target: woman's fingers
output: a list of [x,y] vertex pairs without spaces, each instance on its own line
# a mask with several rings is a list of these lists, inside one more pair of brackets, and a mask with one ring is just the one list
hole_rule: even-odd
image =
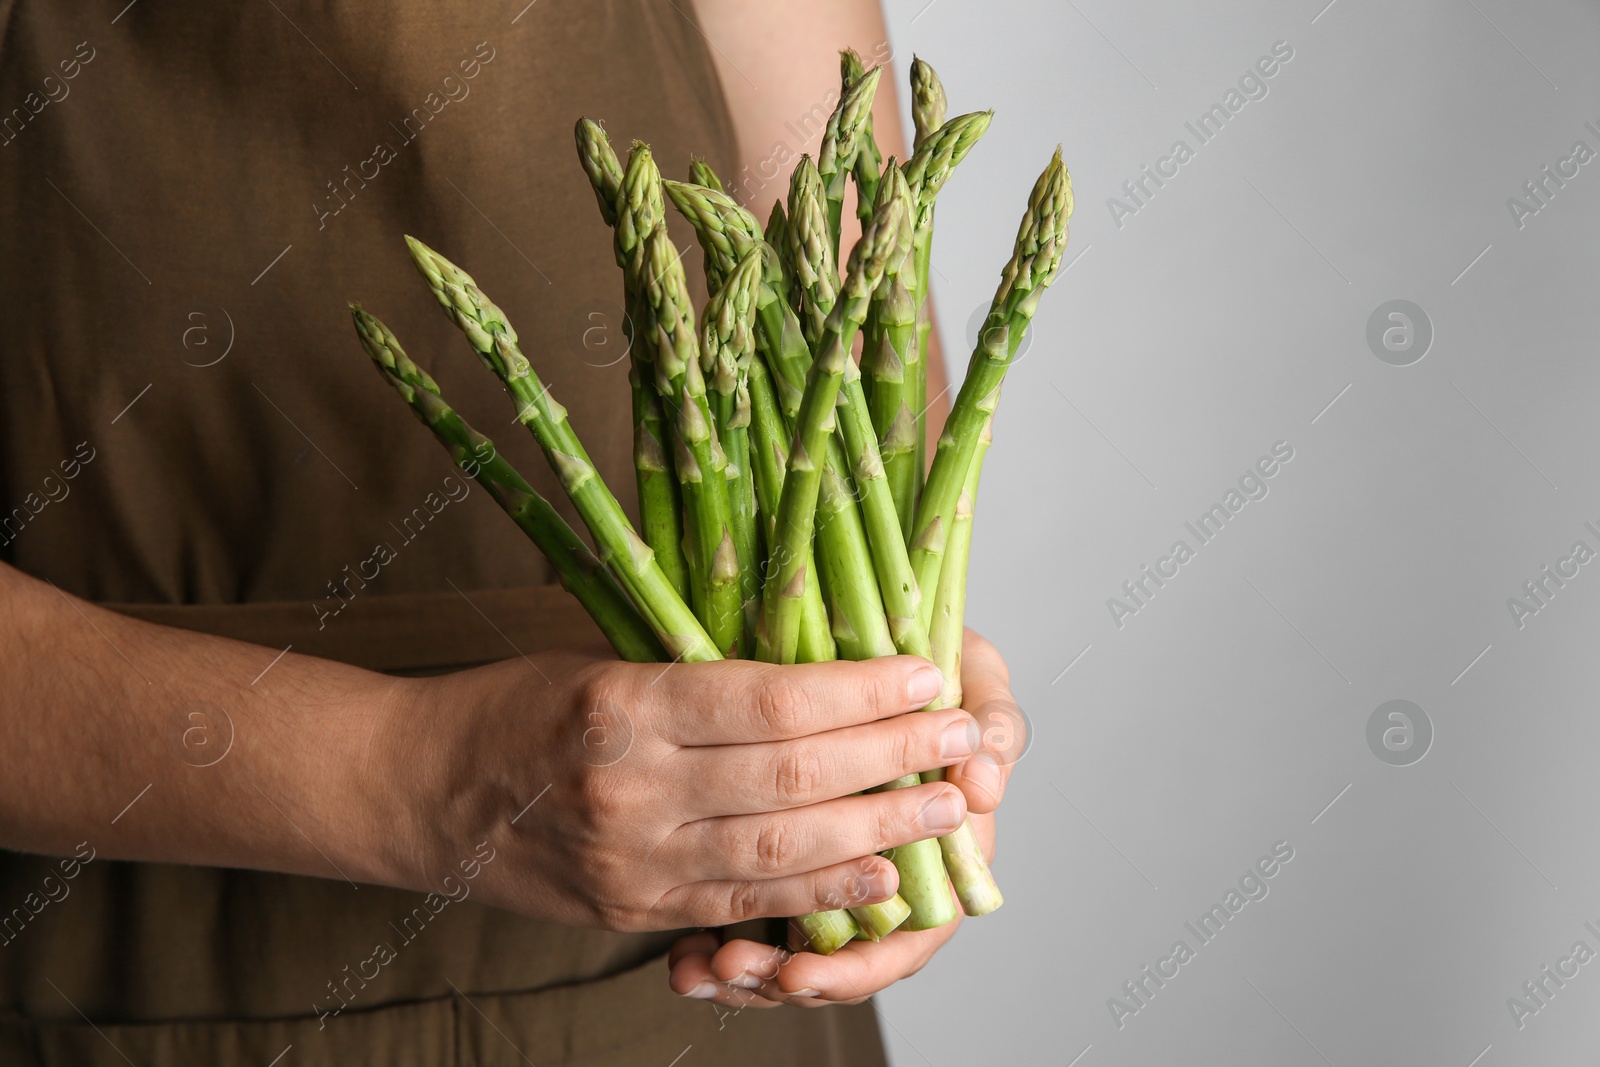
[[[669,988],[684,997],[709,1001],[730,1009],[778,1007],[782,1000],[781,994],[770,997],[745,985],[719,980],[712,970],[713,956],[720,947],[720,940],[714,935],[690,935],[680,940],[669,955]],[[700,938],[710,936],[713,942],[708,946]],[[696,942],[692,945],[685,945],[692,939]]]
[[1009,671],[995,647],[973,631],[967,630],[962,665],[963,705],[972,714],[980,732],[980,749],[969,759],[947,770],[946,780],[960,788],[965,795],[970,810],[975,813],[992,813],[1001,803],[1012,768],[1027,745],[1027,723],[1009,688]]
[[894,780],[908,774],[950,766],[972,755],[981,745],[981,732],[972,717],[959,708],[910,714],[793,740],[684,749],[672,756],[669,764],[696,786],[683,797],[684,804],[702,816],[735,815],[791,809],[841,797]]
[[700,930],[679,938],[670,950],[668,960],[669,969],[675,969],[681,960],[692,954],[702,955],[708,958],[721,946],[722,939],[714,930]]
[[647,683],[637,698],[670,710],[661,715],[660,732],[665,739],[684,746],[743,744],[793,739],[880,720],[923,707],[938,694],[942,679],[933,664],[916,657],[896,656],[865,661],[776,666],[748,661],[728,661],[712,664],[679,664],[649,679],[640,671],[637,676]]
[[[794,953],[752,941],[735,940],[721,946],[708,962],[713,981],[728,982],[741,979],[766,998],[800,1006],[856,1003],[917,972],[954,933],[960,921],[929,931],[897,931],[880,942],[852,941],[828,957],[809,952]],[[772,972],[773,960],[779,961],[775,976]]]
[[707,819],[678,828],[666,851],[678,853],[674,863],[687,879],[771,879],[826,869],[859,857],[952,832],[967,818],[962,792],[942,782],[881,793],[846,797],[790,811]]
[[657,929],[698,924],[722,926],[760,917],[784,917],[880,902],[893,896],[898,887],[898,874],[891,862],[875,855],[804,873],[773,879],[740,878],[708,880],[683,884],[667,892],[650,911],[650,924]]

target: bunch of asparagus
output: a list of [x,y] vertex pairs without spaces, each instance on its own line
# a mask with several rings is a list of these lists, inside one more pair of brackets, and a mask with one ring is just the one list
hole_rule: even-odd
[[[910,72],[916,145],[910,159],[884,161],[872,136],[871,107],[882,70],[842,53],[842,92],[816,159],[803,158],[765,226],[725,192],[706,163],[694,161],[687,183],[663,179],[647,145],[635,142],[624,167],[599,124],[584,118],[576,124],[577,149],[622,270],[629,342],[638,528],[596,471],[562,407],[541,382],[505,316],[467,273],[415,238],[406,239],[417,268],[485,365],[501,379],[593,539],[592,549],[444,398],[380,320],[352,304],[359,339],[383,376],[460,463],[523,529],[626,660],[698,662],[738,656],[781,664],[905,654],[928,658],[942,670],[946,687],[930,708],[958,707],[967,565],[975,499],[1002,382],[1042,295],[1060,269],[1073,201],[1059,147],[1034,186],[1013,249],[930,466],[925,457],[930,259],[935,200],[953,171],[984,134],[992,112],[945,118],[945,93],[932,68],[918,59]],[[853,938],[881,939],[897,928],[928,929],[1000,906],[1002,899],[968,823],[950,835],[886,852],[900,872],[899,893],[884,903],[821,912],[790,921],[790,946],[829,954]],[[698,234],[710,297],[696,319],[681,260],[664,222],[668,200]],[[839,268],[841,220],[848,184],[853,183],[863,232]],[[936,770],[881,785],[901,789],[940,777]]]

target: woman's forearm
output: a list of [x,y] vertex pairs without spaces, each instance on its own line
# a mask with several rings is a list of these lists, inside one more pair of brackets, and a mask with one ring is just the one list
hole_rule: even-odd
[[81,600],[0,564],[0,847],[65,855],[87,840],[99,857],[256,868],[358,881],[397,881],[405,865],[403,835],[395,832],[390,845],[381,829],[402,824],[381,759],[374,759],[374,739],[400,696],[402,683],[368,671],[300,655],[133,620]]

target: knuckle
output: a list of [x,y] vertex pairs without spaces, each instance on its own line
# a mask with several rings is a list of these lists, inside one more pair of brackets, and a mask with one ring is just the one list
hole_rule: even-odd
[[815,720],[815,707],[807,691],[792,682],[771,681],[761,686],[757,696],[757,710],[763,726],[772,736],[793,737],[808,734]]
[[889,745],[889,755],[893,762],[890,768],[897,777],[917,772],[918,767],[936,765],[938,749],[937,733],[926,729],[932,722],[932,718],[908,717],[904,720],[904,727],[893,732]]
[[573,685],[577,704],[584,709],[613,704],[626,704],[630,695],[628,682],[623,671],[617,670],[618,664],[606,660],[581,666],[575,673]]
[[773,770],[773,793],[778,802],[784,805],[797,805],[806,802],[816,796],[821,787],[824,775],[821,759],[810,745],[797,744],[786,746],[775,758],[775,766]]
[[881,795],[886,802],[875,806],[870,819],[870,830],[874,847],[871,851],[880,852],[909,842],[914,835],[911,828],[915,818],[908,812],[900,794],[904,791],[896,790]]
[[727,925],[759,917],[761,910],[761,898],[759,886],[753,880],[740,880],[730,884],[727,890],[725,905],[728,920]]
[[761,826],[755,834],[752,850],[754,865],[758,872],[771,877],[787,871],[797,858],[799,851],[799,841],[785,820],[774,819]]
[[881,667],[872,667],[870,677],[863,689],[870,703],[870,710],[877,712],[899,713],[905,710],[907,705],[905,681],[902,675],[895,670],[887,669],[886,665]]
[[633,932],[641,928],[637,911],[631,907],[620,903],[607,901],[605,902],[596,902],[593,906],[597,921],[603,928],[620,932]]

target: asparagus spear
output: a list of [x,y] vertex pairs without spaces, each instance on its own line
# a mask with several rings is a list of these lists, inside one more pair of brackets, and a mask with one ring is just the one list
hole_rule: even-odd
[[[978,443],[982,423],[995,412],[999,389],[1021,338],[1038,307],[1039,300],[1058,273],[1065,248],[1073,204],[1070,179],[1059,149],[1036,181],[1014,245],[1014,253],[1003,274],[963,382],[938,443],[935,459],[919,502],[911,540],[911,562],[920,588],[936,588],[946,538],[954,517],[955,505]],[[931,617],[933,599],[924,599],[919,615],[926,623]]]
[[[932,633],[935,661],[944,674],[945,684],[936,706],[946,708],[959,707],[962,697],[960,674],[964,621],[967,567],[974,512],[983,459],[991,440],[992,416],[984,421],[953,516],[953,522],[935,600]],[[938,839],[944,865],[967,916],[985,915],[1001,907],[1004,900],[987,864],[968,820],[953,833]],[[943,771],[932,771],[921,775],[924,782],[943,780]]]
[[[899,263],[891,263],[873,298],[867,322],[861,365],[865,393],[887,481],[902,532],[912,527],[920,478],[917,466],[917,401],[914,389],[921,363],[914,339],[918,313],[914,294],[915,268],[909,252]],[[879,196],[910,198],[909,188],[899,167],[887,167]]]
[[[887,617],[892,640],[898,652],[932,659],[927,627],[918,620],[920,593],[909,559],[893,493],[889,485],[857,367],[852,361],[845,369],[839,397],[840,430],[863,517],[873,565]],[[897,247],[908,248],[911,234],[910,219],[905,196],[894,196],[896,186],[891,184],[879,207],[885,218],[893,218],[898,226]]]
[[410,359],[390,330],[374,316],[352,303],[350,307],[360,342],[381,375],[410,406],[418,419],[429,428],[459,466],[473,477],[506,512],[552,564],[562,585],[580,601],[624,661],[651,662],[664,658],[662,646],[614,580],[560,515],[501,455],[490,440],[472,428],[442,398],[436,382]]
[[[787,240],[787,219],[784,200],[775,198],[765,229],[765,240],[774,251],[783,249]],[[782,282],[780,291],[787,293],[793,290],[794,280],[786,258],[780,254],[779,261],[782,268],[781,276]]]
[[[850,467],[838,438],[828,440],[820,491],[820,506],[817,521],[817,554],[822,567],[824,593],[832,605],[833,633],[844,659],[862,659],[893,653],[894,646],[867,545],[866,531],[846,474]],[[837,273],[826,230],[826,209],[822,186],[814,165],[804,156],[792,175],[786,249],[807,342],[820,353],[838,297]],[[798,396],[805,380],[797,361],[789,361],[781,367],[794,386],[788,396]],[[852,360],[844,372],[851,377],[857,373]],[[909,225],[901,227],[900,238],[908,237]],[[896,218],[906,216],[903,204]]]
[[[835,636],[842,650],[875,638],[881,646],[882,637],[875,628],[887,613],[889,647],[873,654],[905,653],[932,659],[926,626],[917,620],[918,593],[906,553],[893,499],[886,481],[858,371],[853,361],[845,360],[836,412],[844,445],[842,456],[838,438],[828,441],[829,459],[824,469],[819,522],[825,522],[820,549],[834,611]],[[829,246],[818,231],[825,218],[818,182],[802,159],[791,188],[789,246],[806,325],[832,324],[837,307],[833,263]],[[901,895],[909,905],[908,929],[930,929],[956,918],[938,845],[929,839],[892,850],[889,855],[900,874]],[[909,195],[897,169],[875,208],[874,224],[894,228],[893,250],[885,257],[885,267],[905,261],[911,235]],[[921,780],[913,774],[881,788],[913,787]],[[854,495],[840,472],[848,468],[854,474]]]
[[[857,217],[864,222],[870,217],[877,199],[877,188],[880,181],[883,158],[873,135],[873,119],[869,108],[859,136],[859,147],[851,172],[857,188]],[[866,70],[860,55],[847,47],[841,53],[841,91],[847,91],[849,86],[865,77]]]
[[[756,299],[756,342],[766,366],[753,365],[749,379],[753,424],[759,432],[754,443],[756,488],[769,524],[775,523],[787,452],[784,446],[798,409],[800,390],[811,357],[800,324],[788,302],[781,264],[753,216],[720,190],[668,180],[663,183],[668,197],[696,230],[707,265],[708,277],[724,278],[752,248],[761,250],[762,276]],[[801,640],[796,654],[803,663],[837,659],[811,548],[807,545]],[[782,366],[788,376],[767,371]],[[783,426],[779,426],[773,411],[781,413]],[[775,540],[768,529],[769,553]]]
[[919,58],[914,58],[910,73],[913,118],[915,134],[913,149],[920,150],[927,138],[945,122],[947,103],[944,88],[932,66]]
[[[911,361],[907,379],[911,384],[912,406],[916,413],[914,478],[916,495],[920,500],[923,476],[927,468],[926,450],[927,364],[932,325],[930,293],[931,248],[936,197],[955,167],[971,151],[992,121],[992,112],[979,112],[959,116],[944,123],[921,141],[905,168],[907,180],[917,203],[914,221],[912,293],[917,307],[915,359]],[[942,108],[942,90],[940,86],[938,106]]]
[[518,419],[529,428],[593,536],[600,558],[628,594],[670,657],[690,662],[721,659],[721,653],[663,573],[650,548],[637,536],[619,504],[597,473],[559,403],[549,393],[518,346],[516,334],[497,307],[479,289],[471,277],[417,239],[406,236],[412,258],[448,316],[460,328],[483,363],[501,379],[519,406]]
[[[675,449],[674,464],[683,498],[691,584],[691,605],[720,652],[731,656],[739,648],[743,632],[738,553],[733,537],[726,463],[705,393],[691,301],[676,246],[662,226],[645,239],[643,291],[657,325],[656,384],[673,424]],[[640,145],[629,163],[648,152]]]
[[[789,293],[777,252],[769,244],[763,254],[763,277],[757,305],[757,350],[768,363],[780,408],[791,423],[798,409],[800,390],[812,357],[799,320],[789,301]],[[765,238],[756,218],[722,191],[669,180],[663,183],[668,197],[695,229],[707,261],[723,274],[731,270],[748,249]]]
[[[625,322],[630,358],[629,379],[635,429],[633,454],[642,536],[680,597],[689,598],[688,570],[682,548],[683,538],[679,489],[665,445],[661,400],[654,388],[654,356],[647,311],[628,266],[640,255],[639,228],[653,229],[652,217],[659,219],[662,213],[658,190],[635,184],[624,194],[624,172],[602,127],[587,118],[578,120],[575,134],[580,161],[593,187],[603,220],[614,229],[614,249],[619,267],[624,267]],[[619,227],[619,203],[627,220]]]
[[862,132],[871,117],[871,110],[882,68],[875,67],[844,88],[838,105],[830,117],[818,155],[817,166],[824,184],[832,251],[837,259],[844,192],[848,175],[856,165],[862,146]]
[[703,317],[702,372],[710,385],[713,414],[726,457],[730,526],[738,567],[738,584],[744,625],[740,643],[741,655],[748,658],[754,651],[754,625],[760,599],[756,499],[750,448],[752,409],[749,388],[749,371],[754,352],[753,319],[761,265],[759,252],[752,250],[707,302]]
[[786,261],[794,272],[793,292],[797,299],[803,335],[812,350],[817,351],[830,312],[837,299],[839,282],[828,228],[826,195],[818,169],[809,156],[803,156],[791,174],[786,233]]
[[690,173],[692,182],[706,188],[721,189],[722,183],[714,171],[704,159],[696,158],[691,160]]
[[813,532],[823,459],[836,426],[835,405],[852,343],[864,317],[871,292],[881,278],[885,262],[895,251],[901,228],[893,212],[887,210],[871,218],[852,253],[841,297],[830,315],[827,330],[808,376],[798,416],[778,512],[777,535],[772,550],[758,642],[768,662],[794,663],[798,635],[799,603],[805,580],[803,551]]

